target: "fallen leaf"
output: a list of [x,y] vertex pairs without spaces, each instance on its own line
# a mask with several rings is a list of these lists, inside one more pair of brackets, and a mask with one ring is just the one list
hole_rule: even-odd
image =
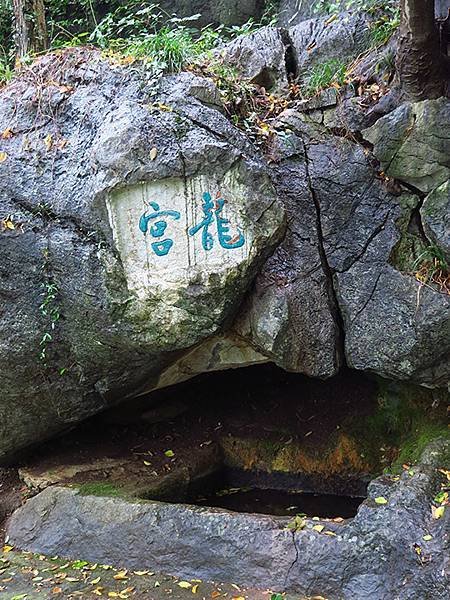
[[9,139],[13,137],[13,133],[12,129],[8,127],[3,132],[1,136],[2,139]]
[[325,535],[334,536],[336,536],[336,533],[332,531],[328,530],[324,532]]
[[149,461],[145,461],[144,459],[143,464],[146,466],[151,466],[151,463]]
[[423,540],[426,541],[430,541],[432,538],[433,540],[432,535],[428,534],[427,534],[423,536]]
[[156,157],[158,152],[156,147],[153,147],[150,151],[150,152],[149,156],[151,161],[155,160]]
[[216,590],[212,592],[211,597],[212,598],[216,598],[221,596],[221,593]]
[[178,584],[179,587],[184,589],[188,589],[192,587],[192,584],[189,582],[185,581],[182,581],[178,582]]
[[101,579],[102,578],[98,577],[96,578],[89,582],[89,583],[93,585],[97,585],[100,581]]
[[191,591],[194,594],[196,594],[199,586],[199,584],[196,584],[192,586]]
[[143,576],[149,574],[149,571],[147,570],[143,570],[145,571],[133,571],[134,574],[138,576]]
[[7,153],[3,151],[1,151],[0,154],[0,163],[1,163],[5,162],[8,157]]
[[433,518],[437,520],[443,516],[445,511],[445,506],[442,505],[438,507],[432,506],[432,514]]
[[378,505],[383,505],[388,503],[387,499],[381,496],[379,497],[377,497],[374,499],[375,503],[380,504]]
[[126,580],[128,579],[127,575],[127,571],[125,570],[126,571],[121,571],[119,572],[115,575],[112,577],[116,580]]
[[11,551],[12,549],[13,551],[13,546],[8,545],[4,545],[2,551],[3,549],[3,553],[7,553]]
[[165,451],[164,453],[166,457],[170,458],[174,457],[174,453],[173,451],[169,449],[170,450]]
[[63,591],[61,587],[54,587],[52,590],[52,594],[59,594],[63,592],[61,591]]
[[322,532],[324,528],[324,525],[321,525],[320,524],[313,526],[313,528],[312,529],[319,532]]

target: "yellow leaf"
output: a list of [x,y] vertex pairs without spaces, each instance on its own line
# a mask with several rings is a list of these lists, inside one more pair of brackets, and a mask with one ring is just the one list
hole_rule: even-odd
[[312,529],[320,533],[321,532],[323,531],[324,527],[324,525],[321,525],[320,524],[313,526],[313,528]]
[[192,586],[191,591],[194,594],[196,594],[199,586],[199,584],[196,584]]
[[241,596],[236,596],[235,598],[234,596],[232,600],[245,600],[245,597]]
[[119,595],[117,592],[108,592],[108,597],[112,597],[116,598],[120,596]]
[[133,571],[134,574],[138,576],[143,576],[149,574],[149,571],[147,570],[143,570],[145,571]]
[[145,461],[145,459],[143,462],[145,466],[151,466],[151,463],[149,461]]
[[211,596],[212,598],[216,598],[222,595],[221,594],[221,593],[216,590],[212,592]]
[[101,597],[102,593],[103,588],[101,587],[94,589],[93,592],[94,594]]
[[441,506],[437,507],[432,506],[432,515],[434,519],[438,519],[442,517],[444,514],[445,510],[445,506]]
[[174,452],[172,450],[168,450],[164,452],[165,456],[170,458],[174,457]]
[[96,585],[100,582],[101,578],[99,577],[96,578],[89,582],[91,583],[89,584]]
[[8,545],[4,545],[3,548],[3,552],[6,553],[11,552],[9,551],[13,550],[13,546]]
[[336,533],[332,531],[328,530],[324,532],[325,535],[334,536],[336,536]]
[[158,152],[156,147],[153,147],[150,152],[150,159],[151,161],[155,160],[156,157]]
[[47,151],[48,151],[52,148],[53,142],[53,137],[51,134],[47,134],[47,135],[44,139],[44,143],[46,147]]
[[431,541],[429,540],[433,539],[431,535],[429,534],[427,534],[423,536],[423,540],[426,541]]
[[178,581],[178,586],[185,589],[188,589],[192,587],[192,584],[190,582],[184,581],[180,581],[179,583]]
[[0,163],[1,163],[5,162],[8,157],[7,153],[3,151],[0,151]]
[[125,570],[126,571],[121,571],[119,572],[115,575],[112,577],[116,580],[124,580],[128,579],[127,575],[127,571]]
[[12,129],[8,127],[3,132],[1,136],[2,139],[9,139],[13,136],[13,132]]
[[63,593],[62,592],[62,588],[58,587],[54,587],[52,590],[52,593],[56,595],[57,594]]
[[378,504],[381,505],[387,504],[388,501],[384,497],[380,496],[381,497],[376,497],[374,501]]

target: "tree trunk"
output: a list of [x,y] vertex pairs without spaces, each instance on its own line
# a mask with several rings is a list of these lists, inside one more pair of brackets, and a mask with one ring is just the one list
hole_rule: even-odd
[[47,30],[45,16],[44,0],[13,0],[15,32],[16,56],[19,60],[31,51],[38,52],[45,50],[47,47]]
[[439,46],[439,37],[435,22],[434,0],[400,0],[401,12],[399,48],[397,58],[397,71],[403,93],[411,100],[420,100],[439,97],[443,94],[444,84]]

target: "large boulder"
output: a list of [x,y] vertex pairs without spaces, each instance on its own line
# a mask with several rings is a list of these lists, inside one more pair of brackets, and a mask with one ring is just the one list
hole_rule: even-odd
[[[330,4],[323,0],[319,1],[315,0],[280,0],[279,5],[279,11],[278,20],[281,26],[289,26],[297,24],[312,17],[324,14],[327,14]],[[336,0],[333,4],[333,8],[339,8],[343,9],[348,2],[345,0]]]
[[428,193],[449,179],[450,175],[450,133],[448,125],[450,118],[450,100],[444,97],[434,100],[426,100],[416,103],[405,103],[392,112],[380,119],[371,127],[363,132],[364,138],[373,145],[373,152],[380,162],[385,173],[391,177],[399,179],[417,188],[421,191]]
[[0,371],[3,382],[0,406],[0,458],[145,388],[186,349],[204,340],[232,319],[258,268],[282,234],[284,216],[265,168],[243,135],[221,114],[214,85],[188,74],[164,80],[158,93],[138,71],[108,63],[97,53],[83,50],[46,57],[0,93],[0,131],[7,132],[2,138],[0,263],[1,306]]
[[219,53],[222,60],[239,71],[240,75],[251,82],[261,86],[268,90],[280,93],[287,92],[288,88],[287,51],[288,53],[289,42],[285,33],[281,28],[271,27],[264,27],[251,34],[240,36],[226,45]]
[[261,18],[265,5],[265,0],[160,0],[156,4],[165,11],[168,16],[172,14],[179,18],[188,18],[197,25],[203,26],[208,25],[238,25],[246,23],[250,19],[257,21]]
[[288,31],[292,46],[294,60],[297,67],[297,75],[308,76],[313,67],[334,61],[345,66],[360,54],[368,49],[370,45],[370,31],[369,27],[371,20],[367,14],[360,12],[346,12],[333,19],[325,16],[304,21],[289,28]]
[[278,127],[288,129],[276,141],[271,153],[277,159],[272,168],[272,176],[286,209],[288,226],[286,237],[263,267],[256,280],[254,292],[247,302],[247,311],[239,318],[239,333],[261,353],[270,357],[282,368],[324,378],[333,375],[346,358],[348,366],[395,379],[410,379],[426,385],[445,386],[450,372],[449,360],[450,340],[449,298],[432,285],[424,286],[392,259],[400,240],[417,217],[419,197],[390,186],[390,181],[379,176],[373,166],[373,158],[367,150],[353,141],[331,135],[322,128],[305,124],[301,115],[289,109],[279,117]]

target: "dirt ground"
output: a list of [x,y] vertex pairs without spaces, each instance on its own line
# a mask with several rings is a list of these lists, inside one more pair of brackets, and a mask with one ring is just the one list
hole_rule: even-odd
[[302,600],[299,596],[287,595],[277,596],[277,592],[250,589],[231,583],[226,584],[206,582],[199,580],[182,580],[158,573],[147,571],[129,571],[104,565],[93,565],[80,560],[70,562],[54,557],[50,558],[23,552],[16,552],[6,545],[0,555],[0,600],[33,600],[64,599],[93,600],[97,598],[109,598],[147,600],[226,600],[270,600],[274,598],[288,600]]

